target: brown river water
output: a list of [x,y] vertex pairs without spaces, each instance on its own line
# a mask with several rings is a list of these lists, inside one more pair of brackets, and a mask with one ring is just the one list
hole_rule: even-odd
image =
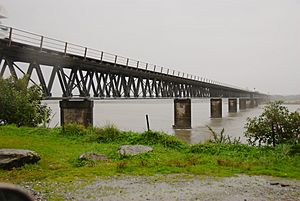
[[[145,115],[148,113],[151,130],[161,131],[172,134],[185,141],[192,144],[209,140],[212,136],[212,135],[206,126],[209,126],[219,133],[224,127],[226,135],[233,137],[240,137],[242,142],[246,142],[246,140],[243,136],[244,130],[244,126],[248,117],[258,116],[263,110],[264,105],[261,105],[255,108],[239,111],[236,113],[228,113],[228,104],[227,99],[223,99],[223,118],[217,119],[210,119],[210,104],[209,99],[192,99],[192,129],[180,130],[175,130],[171,127],[174,123],[174,104],[172,99],[149,99],[145,100],[141,99],[134,99],[130,100],[127,99],[123,100],[94,100],[94,126],[101,127],[108,125],[114,125],[122,130],[141,132],[147,130]],[[46,103],[52,110],[53,117],[50,123],[50,127],[60,126],[60,118],[59,101],[46,101]],[[300,108],[300,105],[286,105],[290,111],[295,111]]]

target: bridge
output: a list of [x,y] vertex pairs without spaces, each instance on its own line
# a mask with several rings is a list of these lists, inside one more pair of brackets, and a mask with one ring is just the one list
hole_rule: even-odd
[[[61,99],[61,122],[77,121],[79,119],[74,119],[80,107],[87,113],[83,119],[87,119],[86,123],[92,123],[92,116],[93,100],[112,98],[173,98],[175,107],[175,127],[180,128],[186,128],[190,127],[191,106],[190,98],[211,98],[211,117],[215,118],[222,117],[222,98],[229,98],[229,112],[236,112],[237,104],[237,98],[239,98],[239,105],[240,109],[245,109],[248,101],[249,107],[253,107],[261,100],[267,98],[267,95],[255,91],[251,91],[186,73],[177,71],[164,67],[145,62],[140,61],[82,46],[36,34],[10,27],[0,26],[4,36],[0,41],[0,78],[7,74],[18,80],[18,74],[28,75],[28,85],[32,84],[36,84],[40,86],[43,92],[45,100],[56,99]],[[53,96],[53,90],[59,88],[62,92],[61,96]],[[45,73],[46,68],[51,69],[51,73]],[[33,71],[35,71],[37,76],[33,77]],[[67,121],[65,116],[69,116]],[[70,113],[70,116],[64,113]]]

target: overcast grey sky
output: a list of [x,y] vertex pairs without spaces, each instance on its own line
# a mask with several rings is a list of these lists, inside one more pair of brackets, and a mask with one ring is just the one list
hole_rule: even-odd
[[245,88],[253,89],[272,94],[300,94],[300,0],[80,0],[1,0],[0,4],[6,9],[8,18],[2,22],[3,24],[47,36],[86,46],[151,63],[192,74]]

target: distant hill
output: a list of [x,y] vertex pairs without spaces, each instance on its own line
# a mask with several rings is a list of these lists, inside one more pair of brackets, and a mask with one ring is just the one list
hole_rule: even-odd
[[271,95],[271,100],[280,100],[286,102],[284,103],[300,104],[300,94],[296,95],[289,95],[285,96],[279,95]]

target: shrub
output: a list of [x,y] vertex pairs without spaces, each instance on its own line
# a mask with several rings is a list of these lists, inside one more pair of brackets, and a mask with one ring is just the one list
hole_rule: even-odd
[[179,150],[187,148],[188,146],[187,144],[179,139],[175,136],[170,135],[163,133],[152,131],[147,131],[143,133],[142,133],[139,138],[138,143],[144,144],[148,145],[159,144],[163,145],[164,147],[173,148]]
[[87,134],[87,130],[84,126],[79,124],[71,123],[72,124],[68,124],[64,125],[62,131],[61,129],[61,134],[67,136],[83,136]]
[[263,113],[258,117],[248,118],[245,127],[246,129],[245,136],[248,137],[248,141],[250,145],[260,145],[264,144],[269,145],[273,145],[287,143],[292,144],[299,143],[300,125],[300,117],[299,113],[295,112],[290,113],[286,107],[282,106],[280,101],[275,101],[277,102],[272,102],[267,105],[264,109]]
[[98,142],[116,142],[121,140],[124,139],[125,136],[124,135],[118,128],[113,125],[109,125],[103,128],[94,128],[93,133],[92,139],[93,138]]
[[29,77],[25,76],[21,79],[14,79],[13,77],[6,79],[0,78],[0,123],[9,124],[15,124],[18,126],[36,126],[42,123],[49,122],[49,119],[51,111],[49,107],[41,103],[43,96],[41,88],[36,85],[27,88],[28,78]]

